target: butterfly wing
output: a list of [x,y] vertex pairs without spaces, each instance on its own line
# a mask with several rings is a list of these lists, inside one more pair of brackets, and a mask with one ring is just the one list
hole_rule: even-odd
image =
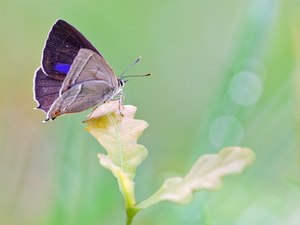
[[41,68],[38,68],[35,74],[34,81],[34,98],[37,102],[38,104],[37,109],[42,109],[46,114],[49,110],[54,101],[59,97],[59,92],[61,88],[62,84],[62,81],[54,79],[46,75]]
[[49,34],[43,51],[42,66],[43,69],[46,74],[54,79],[63,80],[68,72],[79,50],[82,48],[90,49],[101,57],[101,54],[97,50],[78,30],[68,23],[62,20],[58,20],[53,26]]
[[117,78],[114,73],[112,69],[109,65],[105,60],[105,59],[94,52],[88,49],[80,49],[62,85],[60,93],[62,94],[69,89],[74,85],[84,82],[88,81],[97,80],[102,80],[107,82],[113,87],[118,88],[118,83]]
[[107,81],[101,81],[95,80],[93,81],[89,81],[74,85],[58,97],[51,107],[47,114],[47,119],[53,120],[58,116],[64,114],[79,112],[83,111],[96,105],[101,104],[108,100],[113,96],[115,90]]
[[114,96],[119,91],[118,80],[110,66],[96,49],[81,33],[68,23],[62,20],[58,20],[53,26],[48,36],[43,52],[42,67],[37,70],[34,81],[35,84],[34,91],[35,98],[39,105],[38,108],[47,113],[47,119],[53,119],[60,115],[70,113],[80,112],[96,105],[101,104],[108,100],[111,100]]

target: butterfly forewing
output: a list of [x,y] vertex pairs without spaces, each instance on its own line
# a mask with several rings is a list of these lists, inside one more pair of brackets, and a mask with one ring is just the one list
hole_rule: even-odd
[[81,49],[78,53],[63,83],[60,94],[62,94],[73,86],[80,83],[95,80],[101,80],[105,81],[113,87],[117,87],[118,83],[117,78],[108,63],[100,56],[96,53],[88,49]]
[[58,20],[53,26],[48,36],[43,52],[42,67],[44,71],[47,75],[56,79],[63,80],[68,72],[78,52],[82,48],[89,49],[101,56],[100,54],[94,46],[76,29],[73,26],[62,20]]

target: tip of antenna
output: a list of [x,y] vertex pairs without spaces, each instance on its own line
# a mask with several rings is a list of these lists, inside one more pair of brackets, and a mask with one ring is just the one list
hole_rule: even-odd
[[149,74],[145,74],[145,76],[149,76],[153,74],[151,73],[147,73]]
[[135,62],[134,64],[135,64],[140,61],[142,57],[140,55]]

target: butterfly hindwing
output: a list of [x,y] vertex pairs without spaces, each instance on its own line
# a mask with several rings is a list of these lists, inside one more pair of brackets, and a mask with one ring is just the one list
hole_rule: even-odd
[[110,84],[105,81],[100,81],[94,80],[96,81],[89,81],[74,85],[57,98],[47,114],[47,119],[53,120],[58,116],[63,114],[79,112],[83,111],[96,105],[101,104],[110,99],[113,95],[115,89]]
[[53,103],[59,96],[59,92],[61,88],[62,84],[62,81],[57,80],[50,77],[45,74],[41,68],[37,69],[37,70],[35,74],[34,81],[34,97],[38,104],[37,108],[42,110],[46,113],[48,112],[50,108]]
[[58,20],[53,26],[48,36],[43,52],[42,67],[45,73],[49,76],[59,80],[63,80],[68,72],[76,56],[81,48],[89,49],[97,54],[102,57],[95,47],[81,34],[78,30],[68,23],[62,20]]

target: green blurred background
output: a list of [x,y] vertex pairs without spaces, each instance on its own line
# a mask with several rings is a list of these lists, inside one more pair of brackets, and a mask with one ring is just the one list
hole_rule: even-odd
[[300,170],[299,135],[300,41],[300,0],[238,0],[216,1],[187,0],[144,1],[132,0],[92,1],[66,0],[62,1],[18,0],[6,1],[0,0],[0,65],[1,71],[0,94],[0,225],[122,225],[125,220],[123,201],[114,178],[111,173],[99,165],[96,154],[104,151],[94,138],[86,132],[81,122],[89,112],[66,116],[45,124],[40,123],[45,117],[42,112],[33,110],[36,105],[32,97],[32,80],[34,71],[40,64],[41,53],[47,34],[55,20],[62,18],[77,27],[100,51],[118,74],[140,55],[144,57],[140,63],[130,70],[130,74],[152,72],[154,76],[143,79],[131,79],[125,88],[126,103],[138,106],[137,118],[147,120],[150,125],[139,141],[149,149],[149,156],[138,168],[136,179],[137,200],[142,200],[152,194],[167,177],[184,175],[201,154],[218,152],[223,146],[238,145],[252,148],[257,156],[256,163],[241,175],[227,177],[221,190],[214,192],[203,192],[196,194],[191,204],[183,206],[166,202],[152,207],[138,214],[133,224],[154,225],[300,225]]

